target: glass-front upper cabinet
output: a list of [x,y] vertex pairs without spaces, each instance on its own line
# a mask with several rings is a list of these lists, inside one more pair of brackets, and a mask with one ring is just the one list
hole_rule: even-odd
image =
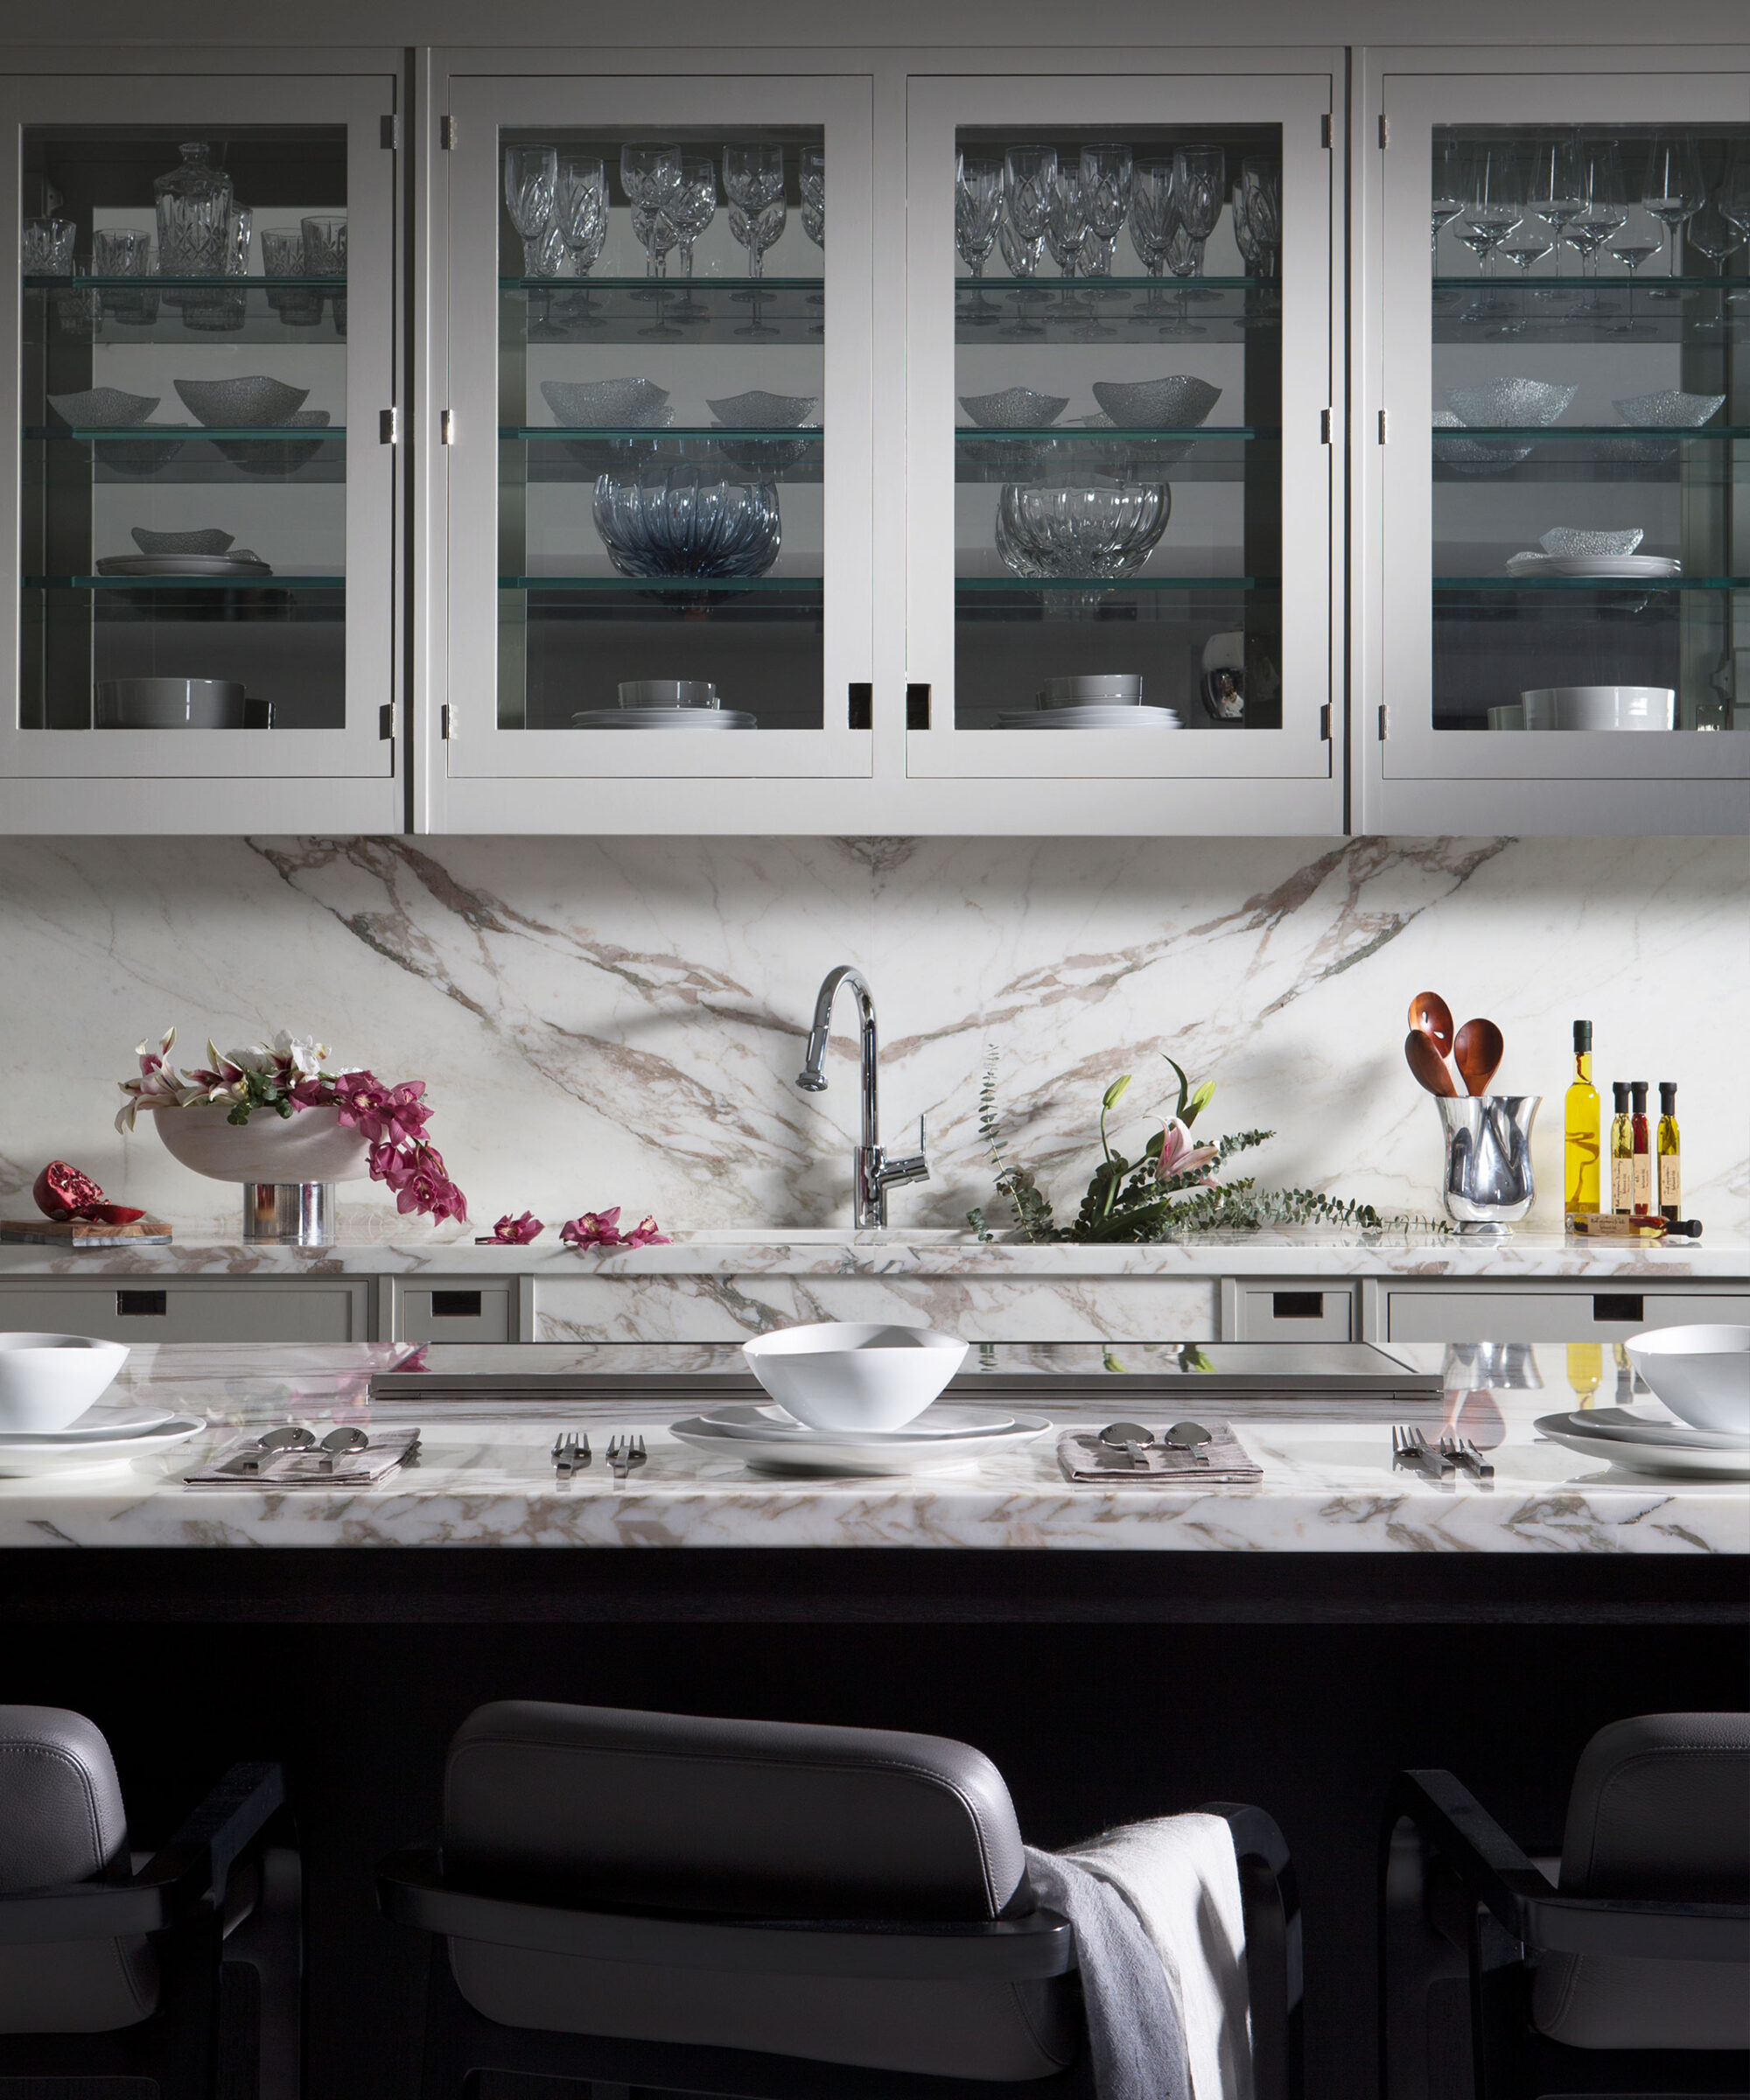
[[10,829],[73,829],[80,824],[231,830],[266,822],[393,825],[400,819],[393,768],[395,481],[383,420],[393,407],[395,314],[393,80],[13,80],[3,90],[20,178],[8,323],[18,347],[10,430],[19,500],[7,524],[18,573],[5,652],[13,699],[0,720],[0,798]]
[[1306,784],[1271,808],[1319,824],[1339,810],[1327,738],[1333,689],[1333,368],[1331,83],[1328,76],[1149,74],[1122,77],[917,79],[910,86],[909,208],[913,352],[909,771],[920,774],[1177,779],[1244,783],[1234,808],[1242,825],[1269,781]]
[[[1723,830],[1750,769],[1750,169],[1745,74],[1676,78],[1386,78],[1382,206],[1382,464],[1383,785],[1422,777],[1499,783],[1620,783],[1600,796],[1572,796],[1573,829],[1629,795],[1639,801],[1638,830],[1681,827],[1680,797],[1656,783],[1697,780]],[[1561,791],[1516,790],[1560,814]]]
[[[871,752],[870,93],[865,80],[561,77],[455,79],[448,85],[455,145],[444,157],[449,208],[447,784],[472,779],[566,780],[868,774]],[[451,793],[451,812],[499,807]]]

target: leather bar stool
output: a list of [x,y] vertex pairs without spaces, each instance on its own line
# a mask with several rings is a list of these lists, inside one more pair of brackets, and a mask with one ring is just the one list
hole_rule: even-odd
[[1574,1775],[1556,1884],[1448,1772],[1404,1772],[1393,1785],[1386,1814],[1382,1874],[1382,2060],[1385,2100],[1518,2100],[1519,2095],[1750,2092],[1750,1715],[1676,1713],[1639,1717],[1606,1726],[1588,1743]]
[[[435,1936],[424,2037],[425,2100],[494,2091],[495,2076],[542,2075],[615,2086],[781,2100],[892,2100],[901,2093],[990,2096],[1006,2087],[1036,2100],[1083,2090],[1074,1933],[1066,1919],[1033,1903],[1016,1814],[999,1772],[977,1749],[932,1736],[508,1701],[477,1710],[453,1739],[445,1774],[443,1844],[398,1853],[379,1868],[379,1899],[388,1915]],[[1288,1860],[1275,1826],[1257,1810],[1233,1808],[1246,1906],[1260,2100],[1290,2100],[1298,2088],[1298,1917]]]
[[298,2100],[301,2020],[298,1854],[268,1842],[284,1815],[284,1776],[275,1764],[236,1764],[157,1854],[131,1853],[119,1776],[104,1735],[83,1715],[54,1707],[0,1705],[0,2092],[77,2096],[88,2080],[108,2095],[154,2090],[160,2100],[212,2100],[221,2059],[254,2067],[256,2100]]

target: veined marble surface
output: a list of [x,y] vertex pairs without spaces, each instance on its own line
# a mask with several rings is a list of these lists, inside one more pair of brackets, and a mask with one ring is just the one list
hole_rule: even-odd
[[[1050,1432],[1023,1450],[985,1458],[962,1470],[886,1479],[769,1479],[677,1443],[664,1424],[708,1400],[573,1402],[558,1416],[549,1403],[402,1401],[377,1408],[377,1419],[421,1423],[423,1459],[378,1488],[326,1492],[186,1488],[179,1475],[245,1423],[369,1421],[359,1376],[383,1350],[256,1352],[256,1370],[241,1369],[239,1352],[140,1351],[125,1375],[128,1390],[209,1414],[211,1436],[136,1466],[0,1481],[0,1546],[228,1546],[928,1547],[1202,1551],[1742,1554],[1750,1550],[1750,1493],[1742,1483],[1660,1483],[1593,1467],[1535,1436],[1533,1419],[1566,1405],[1565,1351],[1520,1350],[1516,1376],[1537,1376],[1539,1387],[1453,1391],[1428,1403],[1226,1401],[1219,1409],[1264,1471],[1256,1488],[1070,1485],[1061,1478]],[[1437,1484],[1391,1468],[1390,1424],[1422,1418],[1432,1438],[1450,1420],[1490,1450],[1495,1482]],[[596,1462],[565,1486],[553,1481],[549,1451],[560,1421],[590,1431]],[[601,1452],[616,1428],[644,1434],[649,1462],[622,1483],[607,1474]],[[1046,1411],[1060,1424],[1107,1418],[1080,1395]],[[676,1369],[699,1368],[701,1359],[681,1351]]]
[[[0,841],[0,1207],[16,1211],[45,1159],[69,1158],[122,1200],[168,1216],[187,1245],[221,1246],[238,1234],[238,1193],[178,1167],[148,1124],[125,1140],[109,1124],[134,1043],[176,1021],[192,1054],[295,1026],[388,1079],[425,1077],[437,1113],[431,1130],[480,1221],[529,1208],[550,1222],[616,1203],[676,1228],[822,1227],[847,1218],[857,1096],[853,1031],[840,1018],[822,1096],[793,1085],[817,984],[831,964],[855,960],[873,983],[882,1025],[885,1136],[900,1144],[928,1112],[934,1178],[892,1199],[895,1223],[959,1228],[974,1203],[1004,1223],[976,1116],[988,1045],[998,1051],[998,1095],[1009,1156],[1033,1166],[1067,1215],[1092,1168],[1100,1094],[1118,1073],[1137,1074],[1112,1135],[1134,1152],[1172,1096],[1164,1052],[1221,1085],[1206,1127],[1280,1133],[1247,1161],[1269,1185],[1308,1184],[1394,1212],[1427,1212],[1437,1200],[1438,1121],[1402,1060],[1407,1000],[1425,987],[1505,1029],[1502,1088],[1545,1096],[1533,1144],[1540,1224],[1558,1220],[1562,1106],[1574,1015],[1595,1021],[1598,1078],[1679,1082],[1688,1209],[1720,1241],[1750,1235],[1750,1091],[1724,1045],[1750,1038],[1750,842],[1680,839],[982,840],[127,839]],[[438,1247],[368,1183],[342,1186],[346,1236]]]

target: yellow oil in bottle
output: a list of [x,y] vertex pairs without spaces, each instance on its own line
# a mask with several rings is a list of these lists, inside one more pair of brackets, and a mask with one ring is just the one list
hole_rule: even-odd
[[1588,1409],[1596,1405],[1595,1396],[1603,1379],[1603,1344],[1595,1342],[1568,1344],[1566,1350],[1566,1369],[1568,1381],[1580,1409]]
[[1600,1109],[1599,1094],[1592,1078],[1592,1028],[1590,1021],[1576,1020],[1573,1025],[1574,1075],[1565,1096],[1564,1150],[1564,1209],[1569,1214],[1592,1214],[1600,1211]]

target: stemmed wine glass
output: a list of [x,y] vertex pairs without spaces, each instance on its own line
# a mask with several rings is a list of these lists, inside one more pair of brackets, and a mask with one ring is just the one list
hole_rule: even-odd
[[[1196,277],[1203,274],[1205,244],[1217,225],[1222,206],[1226,178],[1226,156],[1221,148],[1187,148],[1174,156],[1174,206],[1180,224],[1191,247],[1190,269],[1177,274]],[[1180,318],[1183,321],[1189,291],[1180,290]],[[1197,294],[1200,298],[1213,295]]]
[[1485,276],[1492,276],[1493,254],[1518,227],[1524,213],[1518,194],[1510,150],[1497,145],[1478,144],[1473,148],[1468,165],[1468,177],[1460,216],[1465,232],[1460,236],[1477,255]]
[[[1513,238],[1502,244],[1497,252],[1509,262],[1522,276],[1528,276],[1534,266],[1552,252],[1555,243],[1550,234],[1543,230],[1524,231],[1522,223]],[[1522,310],[1519,317],[1503,324],[1502,332],[1517,335],[1524,332],[1527,323]],[[1550,295],[1541,292],[1536,296],[1541,298]]]
[[[808,146],[800,150],[798,179],[803,228],[807,237],[823,255],[825,224],[825,154],[822,147]],[[816,307],[824,307],[824,290],[810,291],[806,303]],[[811,332],[824,334],[823,321],[815,324]]]
[[[1169,154],[1139,159],[1133,165],[1129,224],[1132,245],[1152,279],[1162,276],[1176,217],[1173,184],[1175,158]],[[1150,318],[1159,318],[1159,290],[1152,285],[1143,312]]]
[[1433,151],[1432,193],[1431,202],[1431,252],[1438,252],[1438,237],[1442,228],[1459,215],[1464,205],[1464,152],[1457,139],[1450,136],[1435,143]]
[[1088,231],[1092,237],[1083,261],[1084,274],[1092,276],[1110,276],[1116,249],[1116,236],[1124,228],[1128,211],[1132,178],[1132,153],[1130,146],[1102,144],[1082,146],[1080,158],[1081,183]]
[[[1051,172],[1044,233],[1047,248],[1064,279],[1074,279],[1085,254],[1088,235],[1079,163],[1072,167],[1060,161]],[[1083,317],[1090,311],[1078,303],[1072,290],[1063,295],[1059,312],[1062,318]]]
[[[552,145],[530,144],[507,148],[504,163],[504,192],[508,214],[522,242],[523,277],[550,277],[557,274],[550,236],[556,210],[558,154]],[[544,298],[533,332],[550,330],[550,295]]]
[[[1725,214],[1717,198],[1711,197],[1698,209],[1685,228],[1685,244],[1706,259],[1714,275],[1723,276],[1726,260],[1744,239],[1740,228]],[[1715,338],[1726,331],[1731,324],[1724,312],[1723,298],[1717,309],[1697,324],[1694,333]]]
[[[774,144],[725,144],[723,154],[723,186],[731,205],[730,222],[732,235],[747,252],[749,279],[757,281],[763,274],[763,254],[780,239],[788,220],[783,149]],[[749,337],[774,337],[780,332],[762,324],[760,291],[754,290],[737,297],[749,298],[752,306],[752,322],[736,332]]]
[[676,245],[678,234],[670,212],[683,184],[682,150],[677,144],[629,143],[621,148],[620,180],[632,208],[634,230],[647,255],[647,276],[658,277],[666,275],[666,256]]
[[[975,281],[981,280],[985,264],[998,240],[1003,202],[1003,162],[993,154],[962,152],[956,156],[956,240],[957,250]],[[973,309],[962,317],[971,325],[991,325],[998,316],[986,304],[981,286]]]
[[[693,276],[693,248],[696,239],[707,230],[716,217],[718,201],[716,162],[710,151],[682,150],[682,184],[664,212],[675,231],[682,278],[690,281]],[[709,310],[693,298],[689,290],[677,304],[665,311],[665,318],[684,321],[705,318]]]
[[[598,157],[569,154],[559,158],[556,187],[554,227],[564,243],[570,276],[585,279],[601,254],[608,232],[609,195],[606,166]],[[572,296],[566,317],[587,326],[598,325],[588,293]]]
[[1700,208],[1707,195],[1698,147],[1693,136],[1662,131],[1654,137],[1641,192],[1643,207],[1664,229],[1669,253],[1668,276],[1678,275],[1677,234]]
[[[1011,147],[1004,155],[1003,172],[1003,220],[998,230],[999,250],[1012,276],[1024,282],[1033,279],[1044,253],[1051,189],[1057,172],[1057,150],[1052,146],[1027,145]],[[1028,301],[1040,296],[1023,290],[1016,293],[1016,318],[1003,332],[1015,336],[1038,337],[1045,332],[1042,324],[1029,322],[1025,312]]]
[[1249,234],[1256,249],[1259,276],[1275,277],[1282,235],[1280,180],[1280,167],[1275,161],[1250,157],[1242,163],[1241,187],[1244,204],[1244,215]]
[[1526,192],[1526,205],[1550,226],[1558,251],[1570,225],[1582,216],[1587,206],[1584,160],[1579,136],[1572,131],[1544,136],[1536,148]]
[[[1628,216],[1628,195],[1618,151],[1614,143],[1594,146],[1588,155],[1586,173],[1586,208],[1568,229],[1567,239],[1581,254],[1584,276],[1595,283],[1597,254],[1627,224]],[[1576,312],[1591,312],[1600,305],[1595,293]]]

